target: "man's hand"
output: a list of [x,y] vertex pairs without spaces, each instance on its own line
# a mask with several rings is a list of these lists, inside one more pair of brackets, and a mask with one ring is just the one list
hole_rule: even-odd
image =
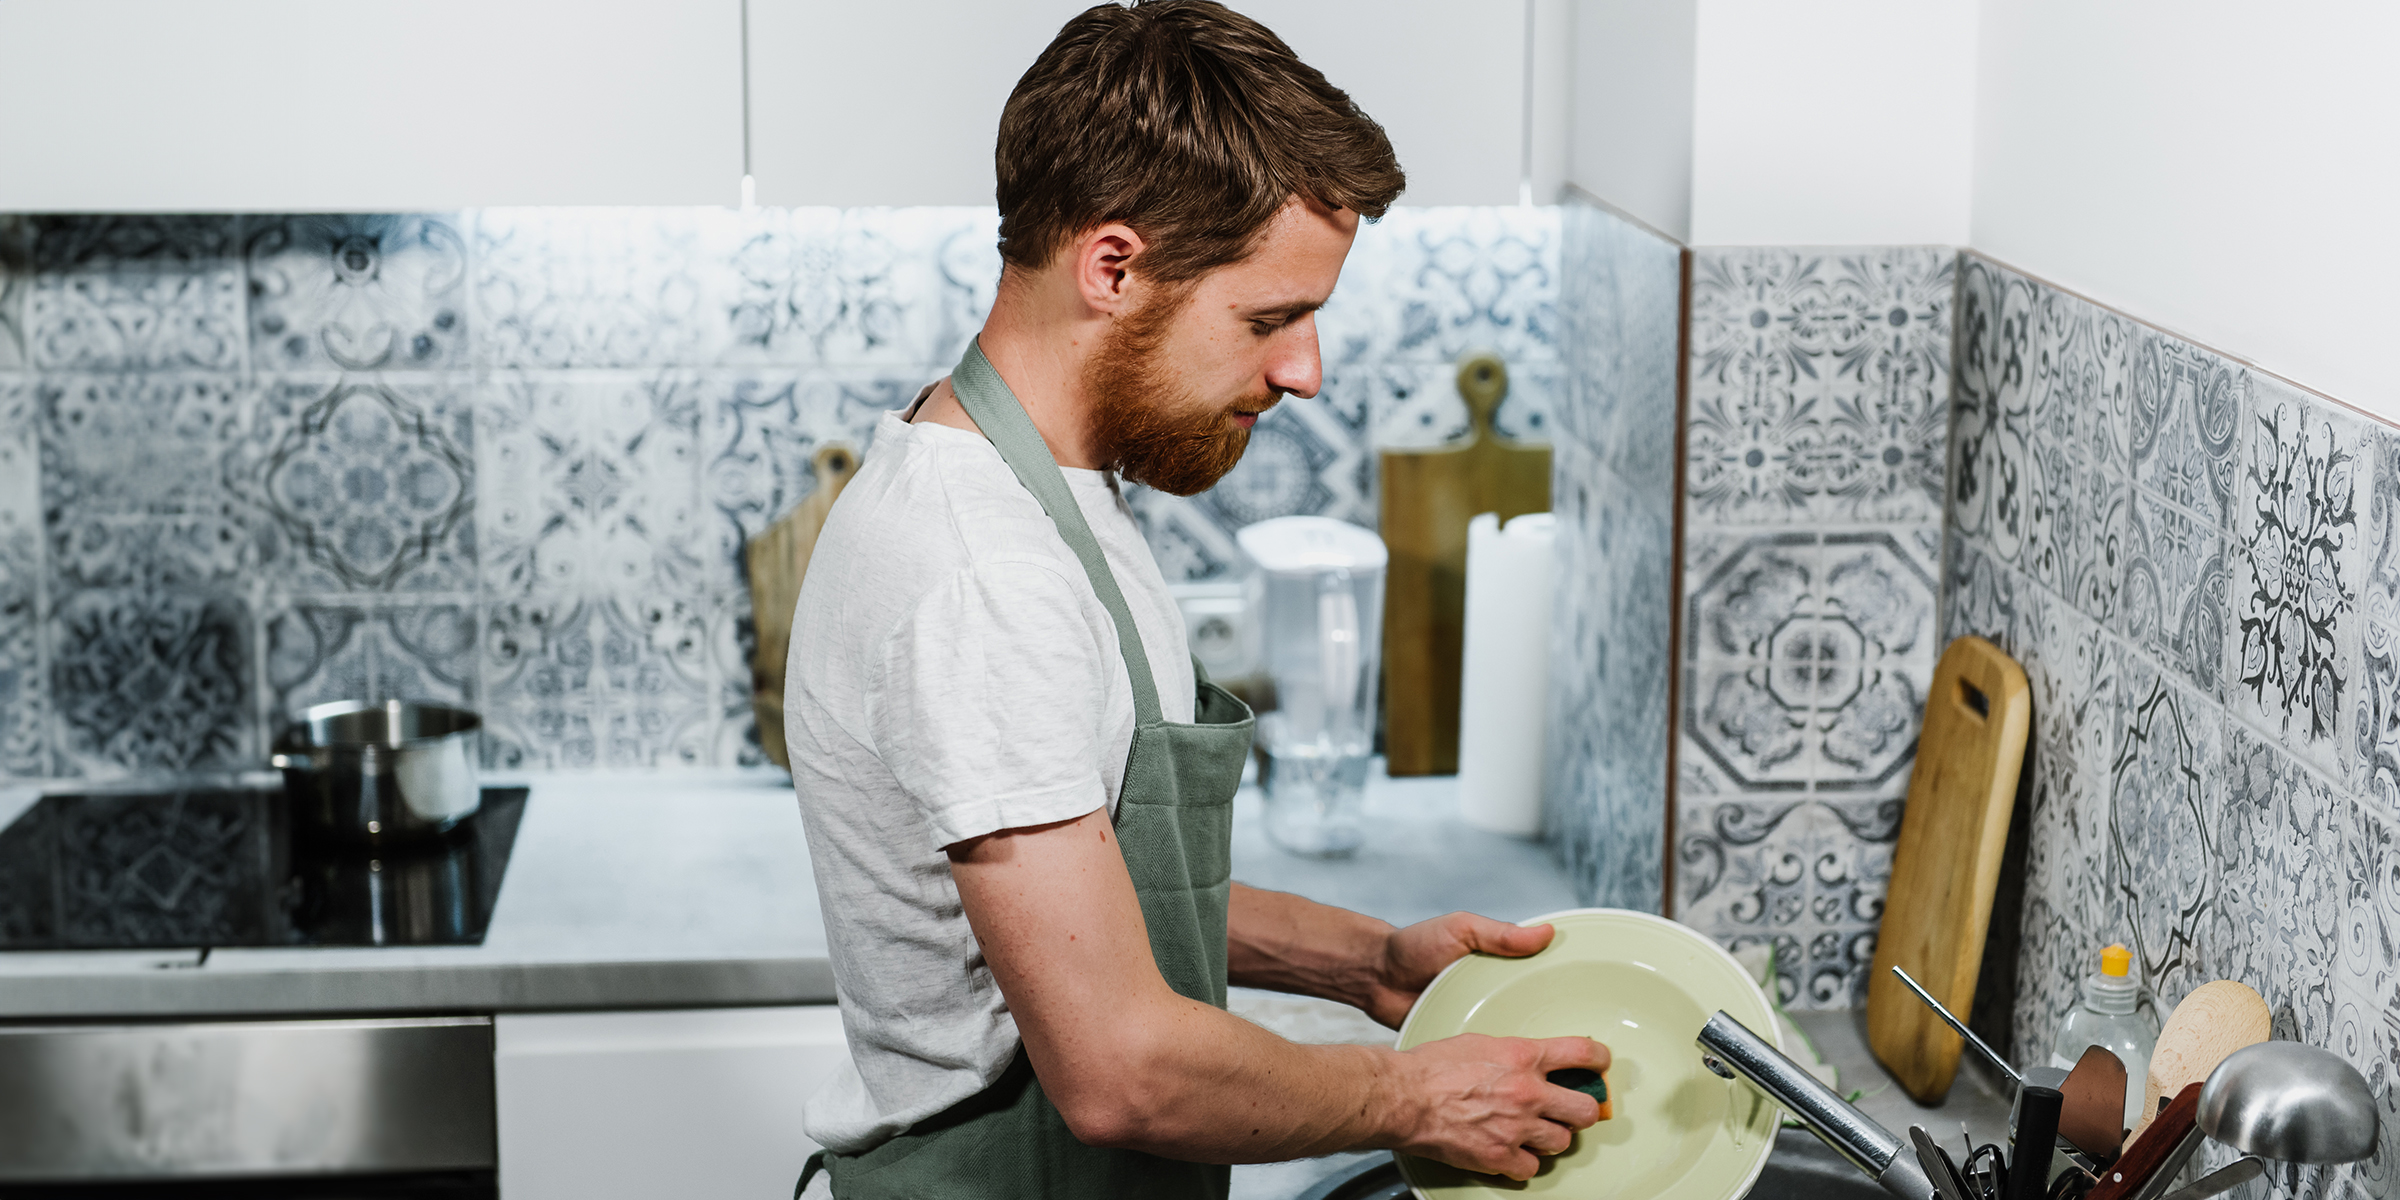
[[1581,1036],[1534,1040],[1466,1034],[1426,1044],[1400,1055],[1404,1070],[1415,1075],[1408,1093],[1422,1104],[1412,1125],[1393,1148],[1467,1170],[1525,1180],[1539,1170],[1539,1156],[1555,1155],[1569,1148],[1574,1133],[1598,1121],[1600,1104],[1589,1095],[1547,1083],[1547,1072],[1573,1067],[1606,1070],[1611,1060],[1607,1047]]
[[1456,912],[1389,932],[1367,996],[1358,1007],[1386,1027],[1398,1028],[1425,987],[1448,965],[1472,951],[1507,957],[1530,956],[1548,946],[1555,932],[1550,925],[1524,927],[1464,912]]

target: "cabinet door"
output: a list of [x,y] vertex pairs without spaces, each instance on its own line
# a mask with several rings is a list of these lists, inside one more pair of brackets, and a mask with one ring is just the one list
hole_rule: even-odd
[[785,1200],[807,1156],[817,1148],[800,1129],[805,1100],[848,1059],[837,1007],[823,1006],[618,1013],[502,1015],[494,1019],[500,1184],[503,1200],[658,1200],[665,1197],[708,1197],[712,1200]]
[[[1067,19],[1089,6],[1088,0],[928,0],[907,4],[861,4],[835,0],[750,0],[752,160],[759,202],[766,204],[992,204],[992,158],[1000,110],[1020,77]],[[1407,204],[1491,204],[1517,201],[1524,156],[1525,5],[1484,0],[1233,0],[1232,6],[1261,20],[1386,127],[1410,179]]]
[[0,42],[10,49],[0,88],[0,211],[139,210],[403,211],[514,204],[737,204],[741,171],[741,0],[0,0]]

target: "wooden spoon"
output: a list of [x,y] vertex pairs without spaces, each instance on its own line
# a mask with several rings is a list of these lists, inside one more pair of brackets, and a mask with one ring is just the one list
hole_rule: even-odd
[[2203,1083],[2221,1062],[2236,1050],[2268,1040],[2272,1031],[2272,1012],[2256,991],[2237,981],[2217,980],[2193,990],[2167,1019],[2149,1062],[2140,1121],[2132,1132],[2137,1139],[2156,1117],[2161,1098],[2174,1096],[2191,1084]]

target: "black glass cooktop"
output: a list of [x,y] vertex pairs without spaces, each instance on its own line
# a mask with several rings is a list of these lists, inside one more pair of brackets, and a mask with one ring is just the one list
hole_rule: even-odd
[[479,944],[483,941],[524,808],[526,788],[484,788],[480,808],[439,840],[396,852],[324,846],[293,834],[280,787],[46,795],[0,832],[0,950]]

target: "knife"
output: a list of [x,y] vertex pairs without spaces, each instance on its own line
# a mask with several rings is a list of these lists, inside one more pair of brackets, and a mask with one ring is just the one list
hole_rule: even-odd
[[1968,1200],[1964,1184],[1955,1166],[1945,1153],[1920,1126],[1911,1126],[1909,1132],[1922,1168],[1936,1188],[1941,1200]]
[[2264,1175],[2265,1169],[2263,1161],[2254,1156],[2248,1156],[2208,1174],[2189,1186],[2168,1195],[2164,1200],[2207,1200]]

